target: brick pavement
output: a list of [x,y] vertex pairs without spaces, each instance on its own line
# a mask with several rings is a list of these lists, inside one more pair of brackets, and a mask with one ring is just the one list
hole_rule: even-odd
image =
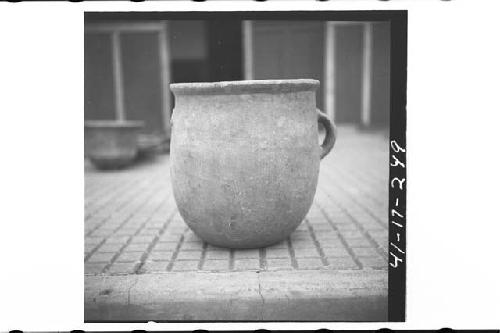
[[339,138],[333,152],[322,161],[318,187],[313,205],[305,220],[289,238],[280,243],[267,248],[250,250],[231,250],[214,247],[203,242],[185,225],[176,208],[170,185],[169,155],[159,155],[152,160],[139,163],[125,170],[109,172],[98,171],[86,163],[85,170],[85,276],[135,275],[183,272],[251,272],[324,271],[387,271],[388,151],[388,141],[381,133],[363,133],[348,127],[341,127],[339,131]]

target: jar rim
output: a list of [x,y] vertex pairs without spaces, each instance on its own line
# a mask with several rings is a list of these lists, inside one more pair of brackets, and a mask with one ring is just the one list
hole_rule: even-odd
[[317,80],[311,79],[289,79],[285,80],[249,80],[231,81],[209,82],[177,83],[170,84],[171,91],[176,95],[193,95],[216,94],[235,94],[258,93],[281,93],[305,91],[316,91],[321,83]]
[[144,124],[142,121],[128,120],[87,120],[84,122],[84,126],[88,128],[140,128],[144,126]]

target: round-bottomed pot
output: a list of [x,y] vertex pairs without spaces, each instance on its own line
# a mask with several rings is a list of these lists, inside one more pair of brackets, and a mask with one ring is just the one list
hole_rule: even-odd
[[97,121],[85,121],[85,154],[96,167],[100,169],[117,169],[122,168],[132,163],[136,157],[138,152],[138,135],[140,130],[143,126],[143,123],[139,121],[124,121],[101,120]]
[[[315,107],[315,93],[320,81],[306,79],[296,80],[263,80],[208,83],[183,83],[169,85],[175,97],[175,108],[172,118],[171,153],[171,176],[174,195],[181,216],[194,233],[207,242],[216,246],[235,248],[257,248],[267,246],[287,238],[301,223],[311,206],[316,190],[320,159],[330,151],[335,141],[335,128],[328,118]],[[318,121],[324,125],[327,133],[322,146],[318,146]]]

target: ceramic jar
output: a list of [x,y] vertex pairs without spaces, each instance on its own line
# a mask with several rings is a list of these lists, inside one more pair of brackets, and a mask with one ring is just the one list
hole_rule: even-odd
[[[172,117],[171,156],[171,176],[174,195],[181,216],[194,233],[207,242],[216,246],[235,248],[257,248],[267,246],[287,238],[301,223],[311,206],[316,190],[320,161],[333,147],[335,140],[335,128],[327,116],[317,110],[315,92],[319,86],[319,81],[307,79],[293,80],[262,80],[207,83],[183,83],[169,85],[175,97],[175,107]],[[318,121],[326,128],[326,136],[322,145],[318,145]]]

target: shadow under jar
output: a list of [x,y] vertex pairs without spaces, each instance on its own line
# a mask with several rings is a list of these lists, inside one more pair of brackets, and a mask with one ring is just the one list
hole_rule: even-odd
[[[319,86],[319,81],[307,79],[293,80],[261,80],[206,83],[182,83],[169,85],[175,97],[175,108],[172,118],[171,157],[171,176],[174,195],[181,216],[194,233],[207,242],[216,246],[234,248],[255,248],[264,247],[284,240],[298,227],[311,207],[317,186],[320,160],[332,149],[335,142],[335,127],[327,117],[315,107],[315,92]],[[322,146],[318,146],[318,121],[326,128],[326,136]]]

